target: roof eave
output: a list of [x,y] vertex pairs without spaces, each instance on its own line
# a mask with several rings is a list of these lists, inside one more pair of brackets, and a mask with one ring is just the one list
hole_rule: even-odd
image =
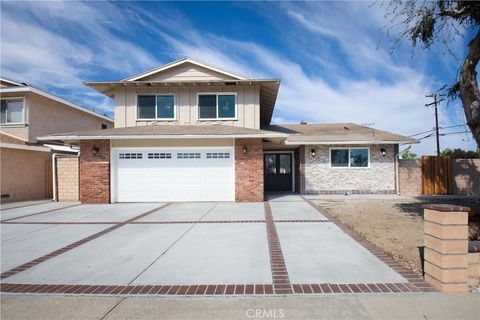
[[286,145],[348,145],[352,145],[371,144],[375,145],[382,144],[405,144],[420,143],[416,140],[394,140],[396,141],[390,140],[365,140],[347,141],[343,140],[329,141],[288,141],[288,138],[285,142]]
[[87,140],[113,140],[136,139],[210,139],[233,138],[285,138],[288,136],[284,134],[270,134],[234,134],[212,135],[166,135],[152,134],[120,135],[99,135],[93,136],[71,135],[53,135],[47,136],[37,137],[37,140],[44,141],[66,140],[70,141]]

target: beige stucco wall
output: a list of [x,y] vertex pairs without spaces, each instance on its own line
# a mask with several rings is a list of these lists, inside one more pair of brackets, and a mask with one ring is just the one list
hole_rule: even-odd
[[106,124],[111,128],[113,125],[113,121],[108,121],[73,108],[51,99],[30,92],[28,93],[2,93],[2,97],[24,97],[25,101],[25,117],[26,125],[4,126],[0,126],[0,131],[32,142],[36,142],[36,137],[49,134],[101,129],[101,124]]
[[[324,146],[319,146],[307,145],[305,148],[305,193],[311,193],[337,191],[348,191],[374,192],[389,191],[394,192],[396,188],[395,183],[395,158],[393,145],[389,145],[351,146],[354,147],[370,147],[370,168],[330,168],[330,147],[349,147],[340,145]],[[382,147],[386,149],[386,157],[382,156],[381,151]],[[311,157],[311,149],[315,149],[316,153],[315,157]]]
[[111,148],[124,148],[147,147],[234,147],[234,139],[177,139],[173,140],[159,139],[134,139],[130,140],[111,140]]
[[67,156],[69,157],[58,157],[56,160],[56,165],[57,193],[57,197],[58,201],[79,201],[79,157]]
[[46,166],[47,161],[51,161],[51,152],[32,151],[4,148],[0,148],[1,178],[1,192],[2,196],[8,194],[10,197],[2,199],[8,201],[25,200],[49,198],[52,194],[47,194],[47,187]]
[[136,121],[137,112],[136,107],[137,95],[142,94],[151,94],[172,93],[175,95],[176,113],[176,120],[172,121],[158,121],[159,124],[195,124],[210,123],[213,121],[198,121],[198,93],[205,92],[215,93],[216,92],[235,92],[237,95],[236,101],[237,109],[237,120],[216,120],[215,123],[220,123],[226,125],[258,129],[260,125],[260,86],[234,86],[220,86],[170,87],[147,87],[125,88],[116,88],[115,93],[115,127],[128,127],[148,124],[150,122],[142,121]]

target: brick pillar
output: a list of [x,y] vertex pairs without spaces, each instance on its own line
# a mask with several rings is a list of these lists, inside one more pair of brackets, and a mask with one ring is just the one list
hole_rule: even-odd
[[[235,139],[235,197],[236,201],[251,201],[258,202],[264,200],[264,181],[263,158],[263,139]],[[242,150],[246,147],[246,153]]]
[[424,230],[425,236],[424,266],[425,280],[442,292],[449,293],[462,293],[467,292],[468,286],[468,213],[470,209],[466,207],[447,205],[426,205],[424,208]]
[[[110,140],[85,140],[80,142],[80,201],[83,203],[110,203]],[[92,150],[94,148],[98,149],[97,155],[93,155]]]

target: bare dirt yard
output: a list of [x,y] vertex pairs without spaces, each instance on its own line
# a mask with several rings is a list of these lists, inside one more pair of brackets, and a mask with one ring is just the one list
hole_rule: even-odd
[[475,212],[480,213],[480,198],[425,197],[402,197],[385,199],[357,198],[339,197],[320,200],[314,200],[315,203],[371,242],[378,246],[406,267],[422,275],[423,239],[423,204],[452,204],[466,206],[474,208]]

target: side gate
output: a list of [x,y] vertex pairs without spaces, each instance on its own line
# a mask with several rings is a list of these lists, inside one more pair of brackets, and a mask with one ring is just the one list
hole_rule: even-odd
[[443,195],[452,193],[452,160],[450,157],[442,156],[422,156],[421,162],[422,164],[422,194],[427,195]]

